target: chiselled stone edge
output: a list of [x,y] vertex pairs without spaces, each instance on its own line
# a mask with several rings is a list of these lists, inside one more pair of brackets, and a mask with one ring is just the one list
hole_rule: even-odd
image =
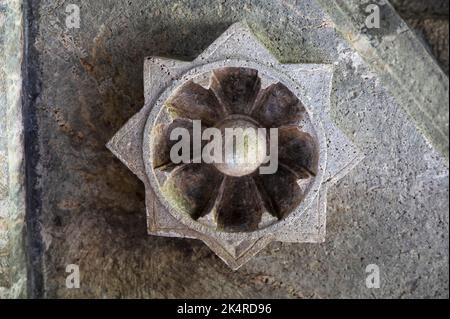
[[[345,138],[326,115],[330,99],[333,70],[332,66],[323,64],[280,64],[258,41],[245,23],[235,23],[202,54],[192,62],[174,60],[151,56],[144,61],[144,82],[146,102],[142,110],[128,121],[113,137],[107,144],[107,148],[136,174],[145,183],[148,230],[149,235],[200,239],[207,245],[227,264],[234,270],[240,267],[272,241],[322,243],[325,239],[326,203],[326,183],[320,178],[314,186],[320,196],[310,196],[308,205],[303,205],[304,212],[301,219],[299,212],[275,227],[245,235],[217,232],[205,227],[198,226],[190,221],[182,221],[183,216],[178,218],[171,211],[170,205],[162,200],[161,196],[157,194],[158,182],[151,179],[152,167],[145,167],[148,163],[143,160],[143,156],[148,158],[150,151],[150,132],[153,119],[158,116],[159,112],[171,89],[194,74],[225,66],[254,67],[287,82],[309,109],[319,132],[319,136],[323,171],[329,178],[329,182],[336,180],[356,164],[352,156],[359,153],[349,140]],[[347,151],[335,155],[336,160],[344,165],[334,165],[332,169],[327,171],[327,152],[334,153],[326,142],[326,135]],[[320,88],[306,85],[314,77]],[[254,52],[256,47],[261,54],[253,54],[251,62],[248,58]],[[327,123],[327,135],[323,129],[323,121]],[[245,38],[244,43],[239,45],[241,37]]]
[[364,23],[369,13],[364,11],[360,0],[339,1],[335,0],[316,0],[331,18],[336,28],[341,34],[379,76],[383,84],[409,116],[426,139],[445,159],[447,166],[449,159],[449,138],[448,134],[449,124],[449,80],[434,58],[426,48],[422,42],[398,15],[390,3],[386,0],[382,6],[383,22],[386,27],[373,31],[366,29]]
[[0,30],[4,43],[0,43],[2,54],[0,61],[0,107],[5,111],[5,115],[0,118],[6,129],[0,136],[5,146],[6,152],[3,165],[4,169],[2,173],[6,175],[3,195],[0,199],[2,211],[0,215],[0,222],[4,224],[0,231],[5,233],[6,243],[4,251],[0,255],[0,267],[0,271],[4,272],[6,280],[0,287],[0,299],[9,298],[26,298],[27,275],[24,245],[25,215],[24,133],[22,115],[22,84],[23,38],[23,21],[22,0],[11,0],[6,2],[1,14],[5,14]]

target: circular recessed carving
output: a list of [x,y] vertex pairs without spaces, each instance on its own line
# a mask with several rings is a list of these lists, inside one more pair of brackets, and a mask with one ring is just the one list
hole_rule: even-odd
[[[314,127],[304,106],[294,93],[284,84],[251,68],[233,67],[222,67],[190,77],[169,92],[163,102],[160,112],[153,123],[150,140],[152,173],[160,188],[160,193],[168,204],[172,214],[188,216],[191,223],[198,223],[223,232],[251,232],[263,229],[285,218],[295,211],[310,193],[318,191],[313,187],[319,168],[319,145]],[[222,141],[220,149],[223,161],[217,163],[205,161],[203,150],[212,141],[200,138],[212,128],[216,128]],[[261,167],[268,165],[266,156],[277,141],[277,170],[270,174],[261,174]],[[227,139],[227,129],[239,129],[244,133],[241,140]],[[187,146],[181,150],[179,144],[185,132],[191,138]],[[178,162],[182,153],[186,155],[187,150],[189,161]],[[271,137],[270,129],[277,129],[276,139]],[[228,143],[233,143],[231,153],[226,152]],[[257,129],[263,129],[266,135],[259,135]],[[205,134],[215,139],[215,134]],[[174,162],[174,155],[179,157]]]
[[[148,230],[151,235],[196,238],[202,240],[233,269],[237,269],[272,241],[321,243],[325,238],[327,183],[333,183],[347,173],[361,158],[359,151],[332,122],[327,115],[333,71],[329,65],[317,64],[281,64],[259,43],[247,26],[237,23],[231,27],[204,52],[191,62],[154,57],[147,58],[144,68],[145,107],[118,131],[106,146],[145,183]],[[169,136],[180,131],[197,136],[212,134],[222,137],[227,125],[236,128],[278,128],[278,134],[245,139],[237,144],[257,159],[249,162],[244,155],[231,152],[231,159],[220,162],[199,161],[199,150],[208,150],[210,138],[204,138],[201,143],[188,143],[187,164],[169,155],[179,156],[180,151],[177,139],[173,140]],[[273,174],[261,174],[268,161],[261,161],[260,150],[256,146],[265,140],[270,148],[274,140],[279,140],[279,164]],[[226,145],[220,145],[219,153],[226,149]]]

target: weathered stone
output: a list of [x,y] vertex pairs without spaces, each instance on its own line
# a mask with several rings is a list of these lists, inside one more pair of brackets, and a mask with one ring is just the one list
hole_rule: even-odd
[[448,16],[449,12],[449,0],[434,0],[430,1],[416,0],[390,0],[392,4],[403,17],[408,18],[421,16],[430,18],[431,17]]
[[411,18],[407,19],[407,23],[414,29],[418,37],[420,37],[428,46],[447,75],[449,72],[449,21],[448,17],[446,19],[436,18],[427,18],[423,19],[417,18]]
[[416,0],[412,1],[398,0],[390,1],[401,16],[408,24],[430,49],[448,76],[449,70],[449,54],[448,50],[449,46],[449,0],[443,0],[426,1]]
[[366,21],[368,16],[367,10],[367,2],[362,2],[358,0],[342,2],[338,1],[318,0],[326,12],[330,15],[338,30],[349,42],[352,46],[372,68],[384,82],[386,87],[404,109],[428,140],[446,159],[448,165],[449,153],[449,94],[449,82],[448,78],[427,50],[387,1],[381,1],[380,7],[381,28],[367,28]]
[[[345,176],[363,157],[343,134],[339,132],[328,117],[332,79],[332,66],[316,64],[298,64],[282,65],[259,43],[246,25],[238,23],[232,26],[198,57],[190,63],[147,58],[145,69],[152,73],[144,75],[146,92],[154,92],[145,97],[147,104],[108,142],[108,148],[140,177],[146,186],[147,215],[149,234],[162,236],[198,238],[203,241],[235,271],[272,241],[322,243],[325,239],[327,184]],[[255,173],[259,178],[251,176],[263,163],[266,153],[265,148],[261,158],[248,168],[234,163],[236,159],[215,164],[219,171],[212,169],[201,159],[191,155],[187,162],[170,172],[165,172],[153,165],[155,156],[160,157],[161,150],[154,147],[154,141],[161,138],[155,128],[165,125],[170,128],[177,119],[200,121],[209,127],[230,128],[278,128],[275,154],[276,168],[267,175],[259,171]],[[287,184],[286,172],[295,173],[293,185]],[[278,220],[269,222],[263,218],[264,214],[278,216]],[[281,197],[280,190],[291,188],[286,193],[290,198]],[[262,98],[267,88],[273,99]],[[159,91],[151,88],[160,88],[162,83],[168,84]],[[195,139],[195,127],[190,139]],[[279,165],[288,171],[278,171]],[[200,217],[207,218],[207,223],[202,222]],[[272,112],[263,111],[266,106]],[[264,183],[269,177],[271,183]],[[238,148],[243,146],[236,142]]]
[[[43,228],[45,288],[33,294],[48,297],[223,297],[288,297],[292,298],[323,297],[448,297],[448,170],[442,157],[430,146],[402,108],[387,90],[391,85],[380,77],[345,38],[336,32],[334,22],[315,1],[206,1],[150,1],[97,1],[33,1],[34,16],[29,19],[34,27],[30,45],[35,51],[29,69],[40,75],[36,82],[42,83],[33,104],[38,116],[38,138],[39,162],[29,168],[39,171],[38,186],[43,190],[40,207]],[[145,222],[144,187],[104,146],[117,130],[144,105],[142,60],[147,56],[169,56],[189,61],[194,59],[234,22],[246,20],[262,42],[284,63],[317,63],[334,64],[331,115],[340,128],[365,154],[365,160],[337,184],[328,188],[327,241],[322,245],[273,243],[238,271],[232,273],[202,242],[147,236]],[[65,6],[70,3],[80,4],[81,21],[80,30],[65,28]],[[380,266],[382,289],[367,289],[365,285],[365,267],[373,262]],[[65,285],[65,266],[79,263],[81,274],[81,288],[69,290]]]
[[24,149],[21,98],[22,79],[21,75],[23,43],[22,32],[22,12],[21,1],[0,1],[0,49],[1,53],[0,64],[0,298],[16,298],[26,296],[26,270],[24,245],[25,211]]

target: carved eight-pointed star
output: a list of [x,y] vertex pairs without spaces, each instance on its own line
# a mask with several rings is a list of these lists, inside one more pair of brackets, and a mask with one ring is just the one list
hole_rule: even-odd
[[[331,121],[328,115],[333,67],[323,64],[280,64],[253,35],[247,26],[239,23],[232,26],[192,63],[153,57],[146,60],[144,67],[145,106],[108,143],[107,147],[145,183],[149,234],[153,235],[201,239],[232,268],[237,269],[272,241],[293,242],[323,242],[325,238],[327,186],[342,177],[361,160],[362,155]],[[279,169],[274,175],[258,175],[254,168],[249,171],[226,163],[222,165],[190,164],[174,165],[168,156],[172,143],[168,137],[172,128],[182,127],[192,130],[192,120],[202,120],[203,125],[221,128],[225,126],[279,128]]]

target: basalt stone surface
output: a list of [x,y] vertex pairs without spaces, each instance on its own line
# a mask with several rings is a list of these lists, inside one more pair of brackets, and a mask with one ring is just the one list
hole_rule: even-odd
[[449,125],[448,107],[449,103],[449,79],[438,65],[425,46],[408,26],[397,14],[388,1],[379,1],[378,11],[380,26],[374,28],[367,25],[368,11],[367,3],[356,0],[342,1],[329,1],[317,0],[329,15],[340,33],[379,77],[383,81],[384,85],[431,144],[445,157],[448,165],[449,153],[449,139],[448,135]]
[[[184,298],[219,297],[284,297],[288,298],[373,297],[448,297],[448,231],[448,169],[443,158],[429,144],[390,94],[383,82],[364,60],[335,29],[332,21],[315,1],[196,1],[192,0],[72,1],[31,1],[33,31],[29,39],[33,49],[30,69],[36,72],[37,93],[33,101],[38,126],[36,142],[40,159],[36,165],[35,194],[42,194],[38,207],[42,241],[42,268],[34,267],[34,276],[42,276],[44,285],[31,290],[30,295],[48,297],[179,297]],[[146,56],[165,56],[185,60],[193,60],[233,23],[246,20],[256,35],[280,61],[287,63],[325,63],[334,65],[331,115],[339,127],[365,155],[365,160],[337,184],[329,188],[327,238],[324,244],[272,244],[239,270],[234,273],[200,241],[147,236],[143,184],[103,146],[144,103],[143,62]],[[81,274],[81,289],[67,289],[65,268],[69,264],[79,264]],[[81,16],[80,29],[67,29],[65,7],[70,3],[79,4]],[[365,267],[377,263],[381,272],[381,289],[367,289]]]
[[21,1],[0,1],[0,147],[0,299],[7,298],[22,298],[26,296],[27,282],[24,235],[25,222],[24,140],[21,102],[23,41],[22,30],[23,25]]
[[[106,146],[143,181],[146,189],[146,205],[149,235],[200,239],[235,271],[271,242],[319,243],[325,241],[327,188],[343,177],[361,161],[362,154],[333,123],[329,116],[333,68],[326,64],[280,64],[258,40],[245,23],[235,23],[192,62],[150,57],[144,61],[145,106],[123,126]],[[220,140],[220,159],[210,157],[212,140],[201,142],[202,130],[208,135],[215,129]],[[271,149],[266,164],[266,148]],[[271,131],[256,132],[259,128]],[[184,131],[182,140],[177,135]]]
[[445,72],[448,76],[449,68],[449,8],[450,2],[446,0],[420,1],[422,0],[409,1],[399,0],[393,0],[392,3],[402,17],[424,42],[429,48],[439,62]]
[[410,26],[414,29],[417,34],[428,46],[430,50],[434,55],[448,76],[449,70],[449,21],[448,17],[442,17],[435,18],[431,17],[423,18],[409,18],[406,20]]
[[447,0],[432,0],[428,1],[416,0],[390,0],[392,4],[402,16],[406,18],[413,17],[431,17],[448,16],[449,12],[449,6],[450,2]]

